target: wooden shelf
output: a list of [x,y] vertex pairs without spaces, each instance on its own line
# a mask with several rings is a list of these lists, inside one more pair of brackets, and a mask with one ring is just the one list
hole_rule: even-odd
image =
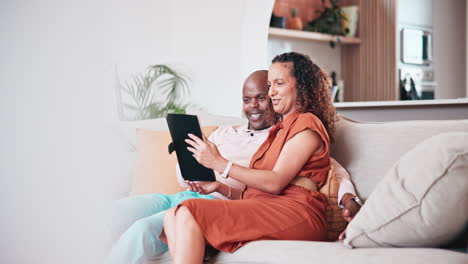
[[361,44],[361,39],[354,37],[348,37],[338,36],[320,33],[314,32],[303,31],[278,28],[269,28],[269,37],[279,37],[295,39],[300,39],[321,42],[327,42],[334,41],[340,44],[344,45]]

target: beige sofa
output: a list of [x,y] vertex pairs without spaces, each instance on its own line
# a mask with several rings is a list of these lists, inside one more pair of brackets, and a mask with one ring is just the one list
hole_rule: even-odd
[[[422,141],[432,136],[445,132],[459,131],[468,132],[468,120],[428,121],[406,121],[379,123],[358,122],[342,117],[337,125],[334,144],[332,146],[332,155],[350,172],[358,193],[364,200],[368,198],[373,189],[389,169],[402,155]],[[468,254],[445,249],[433,248],[364,248],[352,249],[339,242],[274,241],[257,241],[247,245],[232,254],[226,253],[220,253],[209,263],[318,263],[323,264],[332,263],[336,264],[349,263],[456,263],[464,264],[468,263]],[[170,263],[170,255],[167,253],[148,263]]]

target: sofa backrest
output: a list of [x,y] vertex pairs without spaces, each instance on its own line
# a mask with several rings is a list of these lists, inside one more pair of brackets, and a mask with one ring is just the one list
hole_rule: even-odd
[[[365,199],[369,196],[373,189],[391,167],[401,156],[419,143],[428,138],[444,132],[459,131],[468,132],[468,120],[427,120],[399,121],[378,123],[372,122],[358,122],[340,115],[335,134],[335,141],[331,146],[331,153],[334,158],[348,170],[355,185],[359,196]],[[424,160],[423,155],[420,159]]]

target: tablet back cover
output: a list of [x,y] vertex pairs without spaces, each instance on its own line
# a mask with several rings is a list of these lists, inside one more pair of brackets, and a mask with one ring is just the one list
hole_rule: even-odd
[[192,155],[194,155],[186,148],[189,146],[184,140],[189,138],[188,136],[189,133],[193,134],[202,139],[202,132],[198,121],[198,117],[194,115],[178,114],[168,114],[166,119],[170,132],[174,148],[175,149],[182,176],[184,179],[192,181],[215,181],[215,176],[213,170],[207,168],[200,164]]

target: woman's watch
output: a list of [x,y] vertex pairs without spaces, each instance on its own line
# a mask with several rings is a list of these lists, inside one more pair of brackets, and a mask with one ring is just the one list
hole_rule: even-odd
[[228,175],[231,168],[233,164],[234,163],[230,160],[229,160],[227,165],[224,171],[220,176],[226,179],[227,177],[228,179]]

